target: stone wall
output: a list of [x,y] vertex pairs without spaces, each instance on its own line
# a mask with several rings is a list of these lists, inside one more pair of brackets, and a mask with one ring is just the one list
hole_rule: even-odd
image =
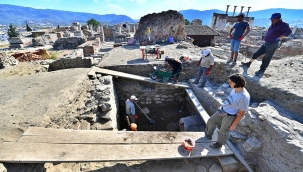
[[[99,74],[90,79],[92,86],[87,90],[83,105],[79,105],[77,109],[77,113],[79,114],[78,119],[81,122],[74,124],[74,129],[78,129],[80,128],[87,130],[118,130],[119,113],[118,108],[119,110],[115,88],[114,90],[113,80],[112,76],[102,76]],[[83,127],[85,123],[86,128]]]
[[91,57],[83,57],[83,50],[81,49],[76,49],[78,50],[74,50],[72,53],[57,60],[52,62],[49,66],[49,71],[53,71],[65,69],[72,68],[90,68],[94,63],[94,59]]
[[131,95],[135,95],[138,99],[137,103],[138,101],[139,106],[141,105],[156,104],[160,104],[164,106],[167,105],[178,104],[182,103],[185,99],[186,92],[185,92],[184,88],[176,88],[172,86],[162,85],[158,85],[141,81],[122,78],[115,78],[114,80],[116,91],[117,89],[117,95],[119,100],[119,104],[123,110],[124,108],[125,110],[125,102]]
[[33,38],[32,41],[32,46],[42,46],[46,45],[53,44],[58,38],[57,34],[44,34],[46,35],[42,35],[36,38]]
[[15,37],[14,37],[10,38],[8,40],[10,44],[10,48],[23,48],[24,46],[28,46],[32,44],[32,38]]
[[86,39],[85,38],[77,37],[69,37],[67,38],[60,38],[55,41],[53,45],[53,47],[55,50],[70,49],[75,49],[80,45],[86,42]]
[[[303,161],[301,157],[303,156],[302,148],[303,148],[302,144],[303,138],[302,134],[303,130],[303,124],[289,118],[288,114],[283,112],[278,106],[269,101],[266,101],[257,105],[253,103],[248,114],[247,112],[244,117],[237,126],[235,131],[231,132],[230,140],[235,144],[244,158],[250,165],[255,167],[259,171],[273,172],[280,171],[302,171]],[[193,91],[203,106],[210,115],[216,112],[218,107],[221,106],[224,99],[231,91],[227,83],[217,86],[213,85],[204,89],[200,89],[193,85]]]
[[184,18],[182,14],[176,11],[170,10],[169,11],[158,13],[149,14],[142,17],[141,17],[138,28],[134,37],[138,40],[143,41],[149,39],[146,35],[146,31],[147,27],[150,27],[150,41],[156,41],[168,40],[169,36],[173,36],[175,41],[184,40],[185,40],[186,36],[185,30],[184,27]]

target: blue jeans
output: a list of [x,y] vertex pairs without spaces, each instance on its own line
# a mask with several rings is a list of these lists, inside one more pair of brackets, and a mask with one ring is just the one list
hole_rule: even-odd
[[279,47],[279,42],[275,42],[277,43],[266,43],[264,44],[253,54],[252,59],[255,59],[264,54],[265,54],[265,55],[262,60],[262,65],[260,66],[260,70],[261,70],[265,71],[266,69],[269,65],[274,53],[275,53],[275,52]]
[[198,74],[194,82],[199,82],[200,79],[203,73],[203,76],[201,86],[205,86],[205,85],[207,78],[207,77],[206,73],[209,68],[207,68],[200,66],[199,69]]
[[241,41],[239,40],[232,39],[231,41],[231,45],[230,50],[234,52],[238,52],[239,50]]

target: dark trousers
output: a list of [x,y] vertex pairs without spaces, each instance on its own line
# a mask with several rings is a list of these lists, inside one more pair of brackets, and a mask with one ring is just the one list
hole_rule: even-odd
[[274,53],[275,53],[275,52],[279,47],[279,42],[275,42],[277,43],[266,43],[264,44],[253,54],[252,59],[255,59],[264,54],[265,54],[265,55],[262,60],[262,65],[260,67],[261,70],[265,71],[266,69],[269,65]]
[[[180,73],[182,70],[182,68],[175,68],[177,69],[173,69],[172,74],[173,75],[177,73],[178,73],[176,76],[176,80],[180,79],[179,78]],[[173,77],[172,76],[172,78],[173,78]]]

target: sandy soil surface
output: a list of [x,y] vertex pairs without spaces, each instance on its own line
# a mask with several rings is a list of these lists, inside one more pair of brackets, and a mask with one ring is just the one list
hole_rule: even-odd
[[[90,69],[71,69],[45,73],[37,63],[20,63],[19,65],[0,70],[0,129],[0,141],[13,141],[17,139],[28,126],[45,126],[52,123],[52,127],[67,127],[71,122],[74,112],[70,111],[78,105],[70,102],[76,102],[76,97],[81,90],[81,86],[87,79],[87,74]],[[204,171],[210,167],[216,160],[215,158],[198,158],[200,159],[176,160],[150,161],[107,162],[99,163],[74,163],[48,164],[5,164],[8,171],[42,171],[46,169],[50,171],[76,171],[81,169],[81,171]],[[303,56],[298,56],[279,60],[273,60],[263,77],[258,77],[254,76],[254,72],[258,70],[261,62],[257,61],[253,63],[249,69],[239,66],[240,62],[233,68],[262,84],[268,85],[270,87],[278,87],[303,97],[303,92],[302,88],[303,82]],[[191,55],[194,61],[199,60],[201,48],[180,49],[176,49],[177,44],[161,46],[165,53],[160,60],[151,56],[146,60],[142,60],[142,54],[139,46],[131,46],[119,47],[112,50],[107,58],[102,63],[102,65],[132,64],[139,63],[154,63],[163,62],[165,55],[177,58],[184,54]],[[60,118],[64,114],[70,115],[62,118],[60,122],[56,119]],[[68,52],[59,52],[63,54],[68,54]],[[58,115],[55,119],[54,114]]]

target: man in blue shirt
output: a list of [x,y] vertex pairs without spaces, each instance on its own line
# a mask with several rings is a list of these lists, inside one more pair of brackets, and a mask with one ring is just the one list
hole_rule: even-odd
[[270,19],[272,23],[267,32],[264,39],[265,43],[253,54],[252,59],[248,62],[246,63],[242,62],[242,65],[245,66],[250,67],[251,63],[258,57],[264,54],[266,55],[263,57],[262,64],[259,71],[255,72],[256,75],[263,75],[266,69],[269,65],[274,53],[279,47],[279,41],[286,37],[292,33],[291,28],[290,28],[288,23],[282,21],[281,17],[281,13],[273,13]]
[[[231,42],[231,48],[230,46],[231,54],[231,59],[230,59],[226,62],[229,63],[233,62],[232,66],[233,65],[236,65],[236,61],[238,56],[238,52],[240,47],[240,43],[242,40],[250,31],[249,23],[246,21],[244,21],[245,14],[243,13],[239,13],[237,17],[238,22],[231,28],[230,32],[230,36],[228,36],[232,39]],[[234,33],[233,30],[234,30],[235,30]],[[246,33],[245,31],[246,29]],[[233,33],[232,35],[232,31]]]

